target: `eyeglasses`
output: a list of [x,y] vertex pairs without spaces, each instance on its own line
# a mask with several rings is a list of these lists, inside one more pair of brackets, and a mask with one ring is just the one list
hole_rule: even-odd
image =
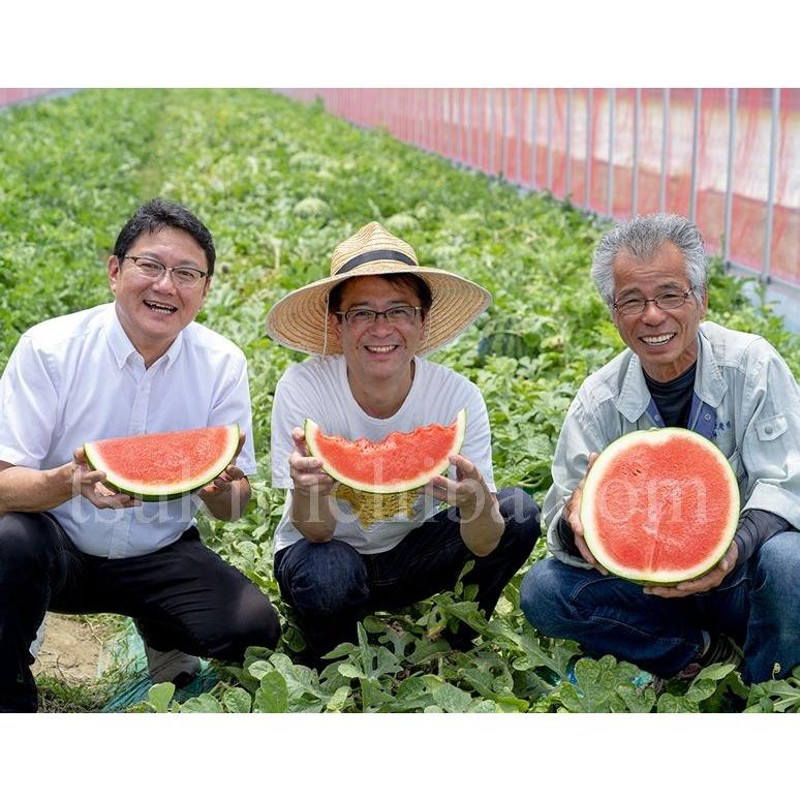
[[336,315],[341,317],[352,327],[364,327],[375,322],[380,317],[384,317],[387,322],[397,325],[408,326],[412,324],[421,308],[408,305],[398,305],[382,311],[376,311],[371,309],[361,308],[352,309],[347,311],[336,311]]
[[680,293],[672,291],[668,291],[658,295],[652,299],[636,298],[629,299],[619,303],[615,302],[612,307],[623,315],[635,315],[643,313],[648,303],[654,303],[656,307],[662,310],[670,310],[678,308],[685,304],[691,293],[690,291]]
[[160,280],[165,272],[170,273],[174,284],[178,287],[185,288],[193,288],[204,278],[208,276],[209,272],[204,272],[190,267],[182,266],[170,268],[151,258],[142,256],[125,255],[123,259],[131,260],[136,270],[142,277],[153,280]]

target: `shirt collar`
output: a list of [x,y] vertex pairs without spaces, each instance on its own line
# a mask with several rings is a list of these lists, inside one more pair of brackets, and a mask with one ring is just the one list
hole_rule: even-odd
[[[133,356],[142,359],[122,327],[116,312],[115,303],[110,303],[105,327],[108,342],[114,358],[119,369],[122,369],[129,359]],[[163,363],[163,369],[168,369],[178,357],[183,345],[183,331],[180,331],[164,355],[156,363]]]
[[[650,396],[639,357],[629,350],[627,367],[624,369],[619,393],[616,404],[618,410],[629,422],[634,422],[642,416],[647,409]],[[711,344],[701,324],[698,334],[698,361],[694,387],[695,394],[712,407],[718,407],[728,388],[714,358]]]

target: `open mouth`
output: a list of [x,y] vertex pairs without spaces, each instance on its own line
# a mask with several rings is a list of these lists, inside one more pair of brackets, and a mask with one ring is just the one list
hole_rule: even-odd
[[392,343],[392,345],[364,345],[364,347],[368,352],[380,355],[385,354],[392,352],[400,346]]
[[144,300],[144,303],[150,310],[165,315],[170,315],[176,312],[177,308],[173,306]]
[[664,345],[671,341],[675,337],[676,333],[670,333],[654,336],[643,336],[639,339],[648,346],[659,346]]

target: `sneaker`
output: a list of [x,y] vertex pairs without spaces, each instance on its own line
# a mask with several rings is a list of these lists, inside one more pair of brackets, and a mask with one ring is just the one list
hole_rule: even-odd
[[700,667],[702,668],[716,663],[725,664],[732,664],[736,669],[740,669],[743,662],[743,654],[741,650],[732,639],[723,634],[717,634],[711,639],[708,647],[704,653],[700,656]]
[[690,682],[706,667],[716,663],[725,664],[732,664],[738,671],[743,663],[743,654],[740,648],[727,636],[723,634],[716,634],[713,638],[709,638],[709,644],[698,660],[687,665],[671,678],[657,678],[656,687],[660,692],[670,680]]
[[178,689],[186,685],[202,669],[199,657],[188,654],[178,650],[160,651],[150,647],[145,641],[144,648],[147,659],[148,671],[153,683],[172,682]]

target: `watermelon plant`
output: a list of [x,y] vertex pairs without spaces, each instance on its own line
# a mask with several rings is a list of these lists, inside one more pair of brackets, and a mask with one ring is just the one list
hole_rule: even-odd
[[[473,379],[485,396],[492,426],[496,484],[524,486],[541,503],[550,482],[550,462],[562,419],[581,380],[624,346],[587,276],[593,248],[608,222],[544,194],[532,194],[400,143],[381,131],[360,130],[326,113],[320,103],[304,106],[264,90],[94,90],[7,109],[0,119],[0,369],[23,330],[40,319],[110,300],[104,267],[120,222],[143,200],[160,194],[188,205],[215,234],[218,258],[212,289],[199,319],[240,344],[248,357],[254,413],[253,437],[259,464],[252,503],[243,517],[233,523],[201,518],[202,536],[225,558],[244,571],[279,604],[285,630],[277,651],[251,649],[242,665],[217,665],[220,682],[197,697],[179,702],[170,690],[156,686],[140,710],[178,712],[538,712],[797,711],[800,707],[800,669],[783,680],[746,687],[731,666],[714,665],[689,682],[655,683],[631,664],[584,657],[575,643],[544,638],[524,622],[517,603],[522,570],[506,587],[491,621],[480,616],[467,573],[454,590],[406,608],[365,618],[357,642],[339,645],[320,672],[302,665],[302,637],[288,609],[282,606],[272,570],[272,532],[281,514],[283,494],[269,486],[270,411],[275,384],[286,367],[302,356],[270,341],[263,328],[267,309],[284,293],[327,274],[332,248],[373,218],[412,242],[422,264],[457,271],[491,290],[495,303],[461,338],[432,357]],[[763,335],[784,354],[796,375],[800,375],[800,344],[768,307],[744,298],[744,280],[728,275],[714,262],[708,318]],[[479,633],[474,650],[451,652],[442,634],[460,620]],[[542,540],[530,558],[544,557]]]

